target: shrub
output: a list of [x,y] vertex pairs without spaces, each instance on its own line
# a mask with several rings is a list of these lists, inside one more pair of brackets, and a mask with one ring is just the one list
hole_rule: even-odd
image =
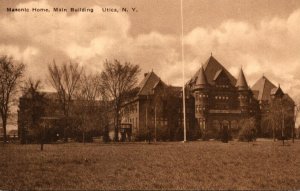
[[239,140],[242,141],[248,141],[248,142],[256,140],[256,131],[255,124],[253,119],[246,119],[248,120],[244,120],[242,124],[242,127],[239,133]]

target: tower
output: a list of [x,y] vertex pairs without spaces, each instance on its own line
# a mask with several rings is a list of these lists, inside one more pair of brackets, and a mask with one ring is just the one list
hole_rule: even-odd
[[206,124],[206,115],[208,111],[209,103],[209,85],[206,76],[204,72],[203,66],[201,66],[199,73],[196,80],[195,84],[193,88],[193,92],[195,100],[195,118],[196,118],[200,128],[201,129],[205,130]]
[[242,113],[248,113],[249,111],[250,95],[250,91],[246,80],[243,72],[242,68],[241,68],[238,79],[236,85],[238,92],[239,105]]

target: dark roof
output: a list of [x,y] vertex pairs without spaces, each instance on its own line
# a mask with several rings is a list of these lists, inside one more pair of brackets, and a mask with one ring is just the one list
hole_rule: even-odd
[[284,95],[284,94],[281,88],[280,89],[280,85],[279,87],[273,88],[270,93],[272,95],[278,95],[279,94]]
[[[58,94],[56,92],[52,92],[38,91],[42,96],[43,94],[43,97],[47,99],[54,100],[58,98]],[[21,97],[25,98],[30,99],[32,98],[32,95],[28,92],[26,93]]]
[[239,90],[248,90],[248,85],[242,69],[241,67],[240,73],[236,84],[236,88],[237,86]]
[[206,76],[202,65],[199,71],[199,73],[196,79],[196,85],[207,85],[208,84]]
[[217,80],[217,79],[221,73],[222,73],[223,69],[221,69],[218,71],[217,72],[214,77],[213,79],[214,81]]
[[138,93],[138,95],[146,95],[153,94],[153,88],[155,88],[158,84],[160,82],[164,84],[156,74],[152,71],[148,73],[147,73],[145,77],[140,83],[138,86],[140,89]]
[[58,99],[58,95],[57,92],[41,92],[43,93],[45,98],[52,100]]
[[253,85],[251,89],[254,91],[258,91],[258,94],[256,98],[258,100],[270,100],[270,97],[272,89],[277,88],[273,83],[264,76],[263,76]]
[[[203,66],[206,77],[209,84],[214,84],[214,78],[218,72],[219,74],[221,70],[223,70],[225,74],[229,79],[232,85],[235,86],[236,83],[236,79],[226,70],[224,66],[219,63],[213,56],[210,56],[208,60],[205,62],[204,66]],[[194,75],[188,83],[191,84],[191,83],[195,83],[201,69],[201,67]]]
[[287,94],[284,94],[283,98],[287,100],[295,105],[295,103],[293,99]]
[[252,91],[254,98],[258,99],[259,91],[257,90],[252,90]]
[[181,93],[182,91],[182,87],[176,86],[170,86],[171,89],[176,93]]

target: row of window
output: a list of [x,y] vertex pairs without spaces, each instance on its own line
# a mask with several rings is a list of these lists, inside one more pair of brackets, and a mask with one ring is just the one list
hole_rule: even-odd
[[217,88],[229,88],[229,85],[216,85]]
[[195,107],[196,112],[206,111],[205,110],[206,108],[202,106],[196,105],[196,109]]
[[[229,98],[229,96],[215,96],[215,99],[226,100],[230,99]],[[203,94],[197,95],[196,93],[196,98],[197,100],[200,96],[200,98],[204,97],[208,98],[208,95]],[[248,97],[246,96],[241,95],[237,97],[240,99],[242,98],[243,99]]]
[[201,99],[202,97],[205,98],[205,97],[208,98],[208,95],[206,94],[196,94],[196,98],[200,97]]
[[220,100],[229,100],[229,97],[227,96],[215,96],[215,99]]

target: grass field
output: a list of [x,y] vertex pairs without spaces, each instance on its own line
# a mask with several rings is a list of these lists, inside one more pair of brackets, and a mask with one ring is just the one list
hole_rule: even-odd
[[290,146],[280,146],[281,142],[259,141],[252,143],[231,142],[227,144],[213,141],[213,142],[166,143],[148,144],[144,143],[120,144],[104,144],[96,143],[83,145],[78,143],[44,145],[44,151],[39,151],[39,145],[19,145],[15,144],[0,146],[0,189],[109,189],[235,189],[300,189],[300,142],[289,143]]

